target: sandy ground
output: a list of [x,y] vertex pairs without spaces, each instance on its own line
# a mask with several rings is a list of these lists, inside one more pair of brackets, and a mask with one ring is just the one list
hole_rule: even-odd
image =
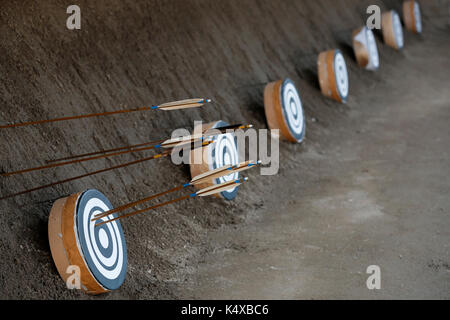
[[[38,165],[52,158],[168,137],[174,128],[192,128],[194,120],[253,123],[257,128],[266,128],[262,96],[265,83],[290,76],[299,87],[307,117],[307,139],[301,146],[282,142],[280,149],[281,168],[277,176],[263,177],[255,171],[249,173],[251,180],[232,202],[210,198],[176,204],[123,223],[128,248],[129,266],[126,280],[121,289],[94,299],[240,298],[449,298],[449,117],[448,68],[449,62],[448,1],[424,1],[424,35],[419,37],[406,33],[406,49],[399,53],[383,46],[378,33],[382,67],[377,74],[358,69],[351,48],[350,31],[363,23],[368,3],[400,10],[399,1],[264,1],[260,0],[236,1],[78,1],[82,9],[82,30],[69,32],[65,27],[67,1],[10,1],[0,4],[0,116],[3,123],[113,110],[127,106],[141,106],[192,97],[213,97],[214,103],[206,108],[186,112],[129,114],[115,117],[0,131],[0,165],[3,172]],[[189,168],[161,159],[0,202],[0,298],[85,299],[92,297],[66,289],[53,264],[47,240],[48,213],[55,199],[89,188],[100,189],[116,206],[174,186],[189,179]],[[343,51],[350,71],[350,99],[344,106],[321,96],[316,73],[316,53],[336,47]],[[138,155],[0,179],[0,190],[3,195],[142,157]],[[365,289],[366,266],[377,263],[382,269],[382,289],[376,292]]]
[[[386,82],[376,83],[349,104],[348,119],[332,130],[323,132],[324,142],[286,161],[295,163],[286,171],[294,171],[298,176],[275,186],[278,192],[286,195],[281,202],[267,208],[250,219],[249,223],[232,229],[226,228],[213,233],[209,238],[215,251],[207,257],[190,283],[190,293],[186,296],[195,298],[248,299],[450,299],[450,293],[450,137],[450,92],[448,88],[448,72],[450,45],[448,37],[434,36],[419,42],[410,40],[401,60],[390,70],[383,69]],[[381,270],[381,290],[368,290],[366,285],[368,265],[378,265]]]

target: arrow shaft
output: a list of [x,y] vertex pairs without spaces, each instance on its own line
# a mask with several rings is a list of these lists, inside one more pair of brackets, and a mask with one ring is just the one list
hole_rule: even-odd
[[80,115],[41,120],[24,122],[20,123],[5,125],[1,125],[0,129],[19,127],[49,123],[65,121],[79,119],[104,116],[127,113],[133,112],[144,111],[152,110],[157,109],[167,110],[179,108],[198,107],[211,100],[205,99],[188,99],[190,100],[179,101],[179,104],[177,101],[160,105],[161,106],[146,106],[137,108],[112,111],[108,112],[96,113]]
[[[202,183],[206,180],[212,179],[221,176],[231,174],[244,168],[249,168],[252,166],[257,165],[249,161],[247,161],[237,166],[235,166],[233,170],[229,170],[234,167],[226,167],[211,174],[196,180],[190,180],[192,182],[181,185],[160,193],[126,204],[94,216],[93,222],[104,217],[127,209],[149,201],[156,198],[163,196],[167,194],[181,190],[187,186],[196,185]],[[224,187],[225,186],[221,184],[210,190],[207,192],[214,192],[214,191]],[[236,183],[236,180],[225,185],[226,186],[231,185]],[[198,193],[201,194],[201,191]]]
[[66,121],[71,120],[88,118],[95,117],[105,116],[119,114],[134,112],[151,110],[151,107],[146,106],[138,108],[131,109],[127,109],[108,112],[97,113],[89,114],[74,116],[62,117],[58,118],[41,120],[5,125],[0,126],[0,129],[19,127],[49,123],[56,122]]
[[196,193],[196,195],[201,196],[203,192],[201,191],[206,190],[207,190],[208,193],[212,193],[216,190],[221,189],[224,187],[229,186],[236,184],[236,181],[231,181],[231,182],[219,184],[215,187],[211,188],[207,188],[203,189]]
[[203,133],[207,133],[208,131],[215,130],[220,130],[222,133],[226,131],[227,130],[231,130],[240,128],[243,125],[239,124],[234,124],[236,125],[230,125],[214,128],[209,128],[204,131],[203,132]]
[[132,145],[120,147],[92,152],[61,158],[56,159],[52,160],[48,160],[47,163],[51,163],[80,158],[101,154],[113,152],[130,149],[132,149],[149,145],[154,145],[159,144],[165,141],[166,140],[154,140],[156,141],[151,141],[134,145]]
[[[48,160],[47,163],[52,163],[57,162],[74,159],[87,157],[90,156],[94,156],[100,154],[108,153],[113,152],[129,149],[141,147],[149,145],[154,145],[159,144],[167,140],[154,140],[156,141],[151,141],[139,144],[126,146],[115,148],[86,153],[72,156],[60,158],[52,160]],[[243,126],[240,124],[235,124],[237,125],[232,125],[220,127],[215,129],[221,130],[221,132],[223,132],[227,130],[246,128],[248,126]],[[206,136],[210,136],[207,134],[203,135]]]
[[211,101],[208,99],[188,99],[186,100],[178,101],[167,103],[162,104],[158,106],[155,106],[154,108],[163,110],[180,109],[194,107],[199,107],[205,104],[205,103],[209,103]]
[[93,217],[95,218],[91,221],[95,221],[109,215],[119,212],[146,202],[151,200],[182,189],[185,187],[182,185],[176,187],[160,193],[144,198],[140,200],[129,203],[108,211],[102,213]]
[[94,226],[99,226],[108,223],[121,219],[133,216],[139,214],[147,212],[158,208],[164,206],[180,201],[187,199],[191,197],[191,195],[186,195],[175,199],[164,202],[150,207],[132,212],[124,215],[119,216],[113,219],[107,220],[97,224]]
[[[99,226],[108,223],[121,219],[133,216],[139,214],[147,212],[158,208],[164,206],[180,201],[190,198],[202,195],[202,191],[192,194],[188,194],[184,196],[171,200],[143,209],[119,216],[112,219],[106,220],[96,224],[95,226]],[[216,187],[208,189],[207,193],[212,195],[215,190],[222,189],[227,186],[232,186],[230,185],[238,184],[238,182],[243,183],[246,179],[240,179],[240,180],[221,184]],[[205,190],[207,189],[202,189]],[[97,220],[99,219],[94,219]]]
[[196,185],[200,184],[206,181],[210,181],[213,179],[220,177],[229,175],[243,171],[251,168],[262,163],[259,161],[246,161],[235,165],[229,165],[206,172],[196,176],[191,179],[191,184]]
[[65,162],[48,164],[43,166],[25,169],[17,171],[1,174],[4,176],[11,176],[13,175],[26,173],[35,171],[40,170],[63,166],[71,164],[79,163],[87,161],[100,159],[110,157],[126,154],[131,153],[149,150],[156,148],[155,146],[149,146],[151,147],[137,148],[139,149],[127,150],[123,151],[104,155],[95,156],[87,158],[67,161]]
[[32,192],[43,189],[55,186],[61,184],[73,181],[84,178],[90,176],[106,172],[112,170],[117,169],[147,161],[167,156],[171,153],[169,151],[164,153],[141,159],[115,166],[99,170],[91,172],[81,175],[62,180],[45,185],[26,190],[16,193],[1,197],[0,200],[2,200]]
[[220,177],[225,175],[232,174],[229,169],[231,167],[226,167],[228,168],[223,168],[225,169],[218,170],[212,174],[207,174],[199,178],[195,177],[192,180],[192,184],[197,185],[203,183],[212,179]]
[[[153,156],[140,159],[122,164],[115,166],[99,170],[91,172],[85,174],[70,178],[59,181],[45,185],[23,191],[5,196],[1,197],[0,201],[9,198],[43,189],[55,186],[64,183],[69,182],[80,179],[86,177],[116,169],[122,168],[128,166],[155,159],[168,156],[171,154],[171,149],[162,153]],[[190,149],[195,149],[197,148],[193,143]],[[207,145],[210,143],[203,143],[199,148]]]

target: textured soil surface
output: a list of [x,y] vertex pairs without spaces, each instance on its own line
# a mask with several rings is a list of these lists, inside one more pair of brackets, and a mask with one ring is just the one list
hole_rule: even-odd
[[[258,171],[249,172],[250,182],[242,187],[236,200],[229,202],[214,198],[195,199],[158,209],[155,213],[127,219],[123,224],[128,247],[129,265],[126,281],[119,290],[95,298],[66,288],[56,270],[49,249],[47,234],[48,213],[55,199],[93,187],[104,192],[116,206],[175,186],[190,179],[188,166],[174,166],[168,159],[154,160],[0,202],[0,298],[69,299],[264,298],[450,298],[450,102],[449,84],[450,46],[448,1],[422,1],[424,32],[420,37],[405,31],[405,49],[399,53],[382,44],[381,33],[377,33],[382,68],[374,74],[358,68],[351,47],[351,31],[363,24],[368,4],[379,4],[383,10],[393,8],[401,12],[401,1],[294,1],[239,0],[219,1],[78,1],[82,14],[82,30],[69,31],[66,27],[68,1],[4,1],[0,6],[0,120],[2,124],[156,104],[192,97],[211,97],[215,102],[203,108],[185,111],[137,113],[38,126],[0,130],[0,168],[3,172],[44,164],[48,159],[169,137],[174,128],[192,128],[194,120],[251,123],[258,128],[266,128],[263,103],[264,83],[290,77],[299,88],[307,117],[307,139],[300,145],[281,142],[279,175],[260,177]],[[346,59],[350,77],[350,101],[343,106],[320,95],[315,60],[320,51],[340,47]],[[152,154],[148,152],[0,179],[1,196]],[[382,290],[368,291],[365,285],[367,266],[376,264],[382,270]]]

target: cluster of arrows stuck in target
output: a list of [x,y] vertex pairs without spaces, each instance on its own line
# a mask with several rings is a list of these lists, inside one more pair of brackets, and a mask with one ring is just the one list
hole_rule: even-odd
[[[127,154],[157,149],[163,149],[162,153],[87,173],[0,197],[1,200],[48,188],[94,175],[155,159],[169,156],[174,148],[189,145],[191,150],[201,147],[205,147],[214,142],[212,138],[217,135],[225,133],[231,130],[247,129],[252,127],[252,125],[235,124],[216,128],[212,131],[206,130],[199,134],[163,140],[150,141],[138,144],[118,147],[49,160],[43,165],[4,173],[0,174],[5,177],[69,165]],[[116,217],[111,215],[136,206],[167,194],[181,190],[190,186],[195,186],[225,176],[240,172],[261,164],[261,161],[247,161],[234,165],[229,165],[203,173],[195,177],[189,182],[163,192],[121,206],[97,215],[92,220],[97,221],[106,217],[110,219],[100,221],[96,226],[142,213],[189,198],[209,196],[235,188],[248,180],[246,177],[213,185],[175,199]],[[13,128],[79,119],[127,113],[132,112],[154,110],[175,110],[200,107],[212,101],[208,99],[187,99],[153,106],[99,113],[25,122],[6,125],[1,125],[0,129]]]

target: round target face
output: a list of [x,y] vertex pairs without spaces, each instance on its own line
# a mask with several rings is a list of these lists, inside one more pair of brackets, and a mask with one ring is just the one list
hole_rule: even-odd
[[359,65],[365,69],[374,71],[378,69],[380,64],[377,46],[375,38],[373,32],[365,26],[357,29],[353,32],[353,47],[356,59]]
[[80,196],[76,210],[76,224],[78,235],[78,240],[86,263],[93,276],[103,287],[109,290],[114,290],[120,287],[124,281],[127,267],[127,251],[126,244],[122,228],[119,221],[115,221],[96,227],[96,223],[109,220],[115,217],[115,214],[103,218],[97,221],[91,221],[94,215],[102,213],[113,208],[110,202],[103,194],[96,190],[88,190]]
[[372,69],[376,69],[378,68],[380,63],[379,58],[379,56],[376,41],[374,35],[372,31],[366,27],[365,26],[367,39],[367,44],[369,53],[370,61],[369,65],[370,64],[369,68]]
[[301,142],[305,135],[305,121],[303,109],[301,100],[298,92],[294,84],[290,79],[286,79],[283,83],[281,90],[281,103],[283,115],[284,120],[288,127],[290,132],[297,142]]
[[397,48],[401,49],[402,48],[404,44],[403,33],[402,27],[399,15],[398,16],[397,12],[393,11],[392,13],[393,25],[393,30],[395,38],[396,44],[397,44]]
[[419,4],[416,2],[414,2],[414,18],[416,30],[414,30],[418,33],[420,33],[422,32],[422,28],[421,15]]
[[336,81],[338,92],[343,101],[345,101],[348,95],[349,90],[349,86],[348,75],[346,65],[344,58],[342,54],[339,50],[335,50],[334,65],[334,70]]
[[[227,133],[218,135],[213,138],[214,143],[209,146],[210,154],[210,162],[211,170],[219,168],[228,165],[235,165],[239,164],[239,158],[236,139],[235,135],[231,133]],[[234,173],[229,175],[217,178],[216,181],[217,184],[228,182],[239,179],[240,175],[239,173]],[[225,199],[230,200],[234,199],[237,195],[238,187],[225,191],[221,192],[221,194]],[[225,126],[230,125],[223,121],[217,121],[212,128],[216,128]]]
[[420,7],[418,2],[413,0],[408,0],[403,2],[403,15],[405,26],[407,29],[413,31],[413,32],[418,34],[422,32],[422,27],[421,14]]

